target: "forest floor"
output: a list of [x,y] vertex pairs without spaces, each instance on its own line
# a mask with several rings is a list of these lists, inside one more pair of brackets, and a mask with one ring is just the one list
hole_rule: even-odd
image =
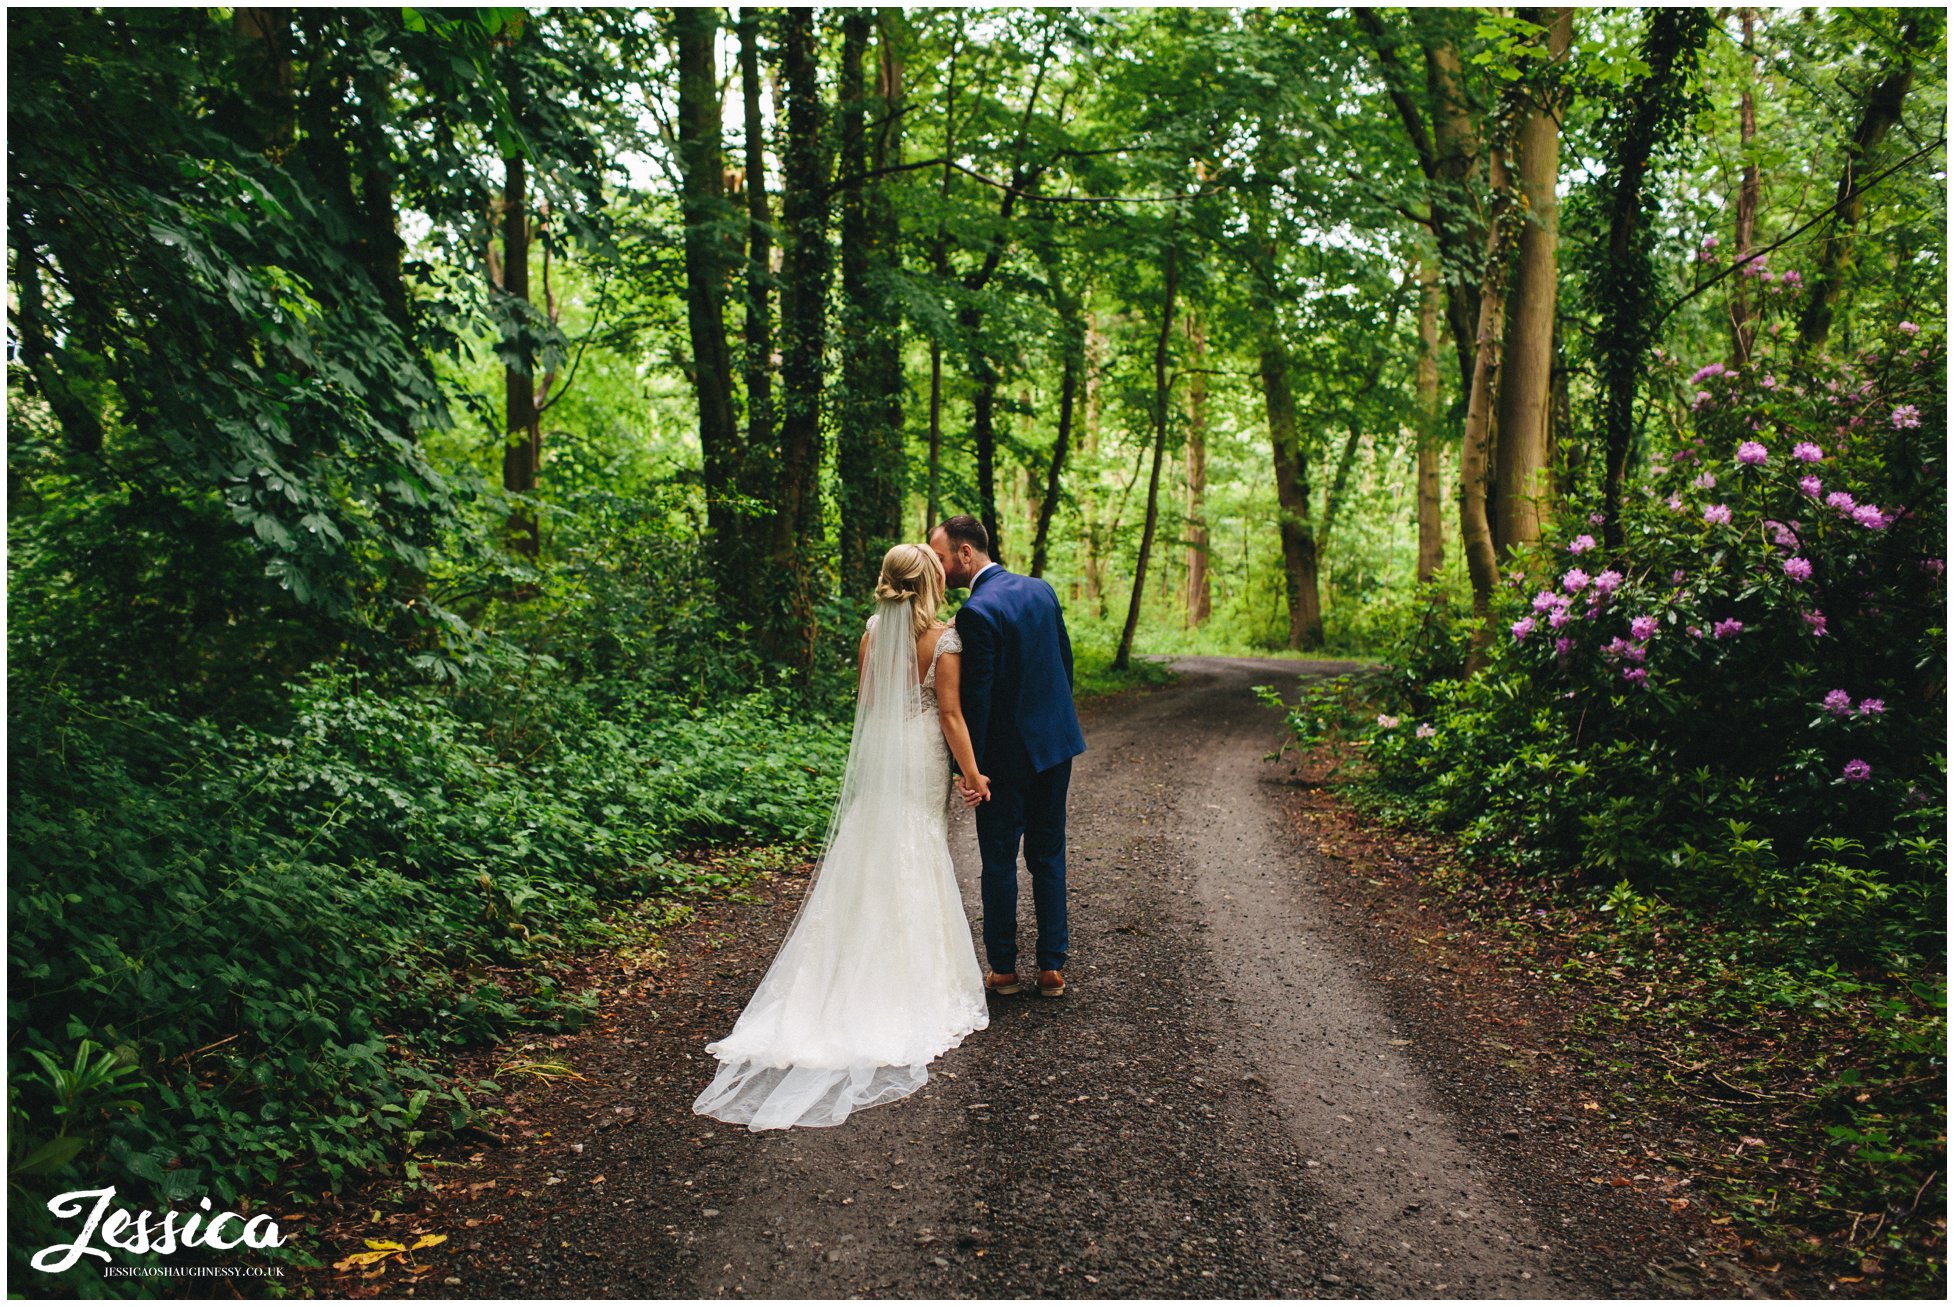
[[[1345,809],[1269,758],[1283,725],[1250,686],[1295,687],[1295,661],[1184,657],[1175,684],[1093,700],[1083,713],[1089,751],[1075,763],[1069,826],[1072,952],[1064,998],[992,998],[992,1024],[938,1061],[923,1092],[830,1129],[757,1134],[690,1113],[714,1065],[702,1047],[727,1031],[769,961],[806,885],[806,866],[768,871],[665,932],[660,953],[587,956],[567,981],[604,993],[587,1029],[499,1049],[474,1070],[485,1076],[526,1060],[541,1073],[509,1072],[497,1137],[450,1144],[422,1163],[431,1187],[376,1184],[311,1231],[329,1265],[287,1283],[300,1293],[425,1297],[1359,1297],[1776,1296],[1827,1291],[1744,1240],[1663,1148],[1682,1124],[1605,1109],[1561,1038],[1564,999],[1524,985],[1426,898],[1397,844],[1369,842]],[[951,826],[957,868],[975,930],[977,857],[968,815]],[[366,1240],[391,1240],[404,1250],[355,1266]],[[1029,952],[1033,921],[1027,889],[1020,925]]]

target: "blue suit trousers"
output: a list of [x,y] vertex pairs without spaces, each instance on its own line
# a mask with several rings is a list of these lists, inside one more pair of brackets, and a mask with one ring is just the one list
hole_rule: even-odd
[[1036,955],[1039,970],[1061,970],[1069,947],[1065,882],[1065,822],[1071,763],[1069,758],[1047,770],[1017,779],[992,779],[990,799],[976,807],[975,820],[981,859],[981,892],[984,946],[991,971],[1010,974],[1017,970],[1018,859],[1020,844],[1031,881],[1038,933]]

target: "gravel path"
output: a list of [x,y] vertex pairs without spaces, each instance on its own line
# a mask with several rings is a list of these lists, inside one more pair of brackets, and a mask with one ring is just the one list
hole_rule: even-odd
[[[1084,716],[1089,749],[1075,764],[1069,833],[1072,948],[1066,997],[992,999],[993,1024],[938,1061],[923,1092],[830,1129],[757,1134],[692,1116],[688,1105],[711,1071],[702,1045],[726,1030],[766,966],[804,882],[786,877],[756,903],[724,905],[691,958],[679,958],[640,1005],[624,1004],[562,1052],[588,1079],[535,1095],[528,1143],[477,1152],[420,1217],[455,1236],[418,1295],[702,1297],[1574,1297],[1691,1291],[1642,1278],[1657,1245],[1605,1212],[1597,1219],[1565,1139],[1537,1166],[1509,1118],[1515,1112],[1439,1033],[1409,1022],[1374,970],[1385,964],[1319,888],[1315,860],[1285,808],[1287,769],[1267,761],[1281,724],[1248,690],[1258,682],[1294,687],[1297,662],[1187,657],[1177,685],[1093,703]],[[952,843],[974,931],[978,909],[975,828],[967,814],[952,824]],[[1020,919],[1028,953],[1033,920],[1027,884]]]

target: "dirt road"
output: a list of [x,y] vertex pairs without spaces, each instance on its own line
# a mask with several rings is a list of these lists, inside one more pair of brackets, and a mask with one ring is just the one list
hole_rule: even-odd
[[[935,1297],[1551,1297],[1688,1292],[1643,1278],[1660,1243],[1588,1185],[1579,1144],[1531,1118],[1532,1107],[1437,1016],[1411,1017],[1373,974],[1380,956],[1326,900],[1286,804],[1287,768],[1266,761],[1281,724],[1249,691],[1257,682],[1294,687],[1294,662],[1183,658],[1176,686],[1097,702],[1084,716],[1089,749],[1075,764],[1070,823],[1071,960],[1066,997],[992,999],[992,1025],[940,1060],[925,1091],[831,1129],[756,1134],[689,1115],[689,1102],[711,1073],[702,1045],[726,1030],[770,958],[804,882],[788,881],[761,902],[724,907],[689,960],[639,1007],[622,1007],[562,1053],[587,1079],[539,1093],[525,1110],[534,1143],[476,1152],[421,1219],[452,1233],[418,1296]],[[975,930],[977,854],[967,815],[951,827],[957,863]],[[1028,954],[1033,918],[1027,889],[1020,919]]]

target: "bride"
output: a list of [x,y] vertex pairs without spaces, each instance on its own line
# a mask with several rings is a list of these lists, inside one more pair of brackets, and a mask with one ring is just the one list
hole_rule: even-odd
[[839,1125],[853,1111],[906,1097],[927,1082],[927,1063],[989,1023],[983,983],[947,844],[952,755],[979,803],[989,796],[988,779],[979,774],[958,700],[961,640],[935,617],[946,587],[942,566],[931,548],[899,543],[883,559],[875,606],[859,648],[858,697],[850,751],[816,875],[778,953],[729,1035],[706,1048],[721,1063],[717,1075],[692,1106],[695,1112],[756,1130]]

